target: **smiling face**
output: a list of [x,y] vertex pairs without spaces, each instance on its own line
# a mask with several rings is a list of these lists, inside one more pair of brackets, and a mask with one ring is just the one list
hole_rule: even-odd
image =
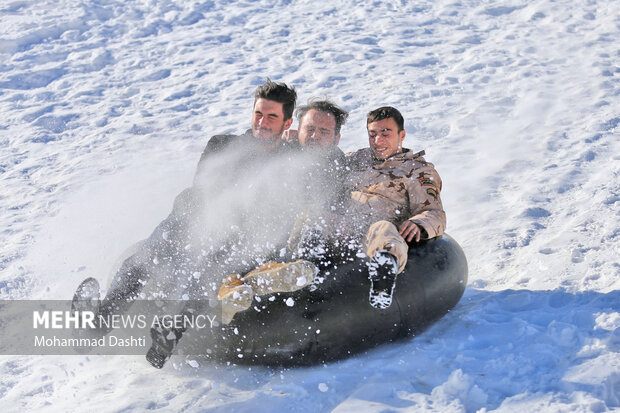
[[300,120],[299,137],[300,144],[304,147],[318,146],[324,148],[337,145],[340,138],[340,134],[335,132],[336,126],[336,119],[332,113],[321,111],[314,109],[309,109]]
[[367,127],[369,139],[369,144],[376,158],[381,160],[386,159],[394,154],[402,152],[402,143],[405,137],[405,130],[398,131],[398,126],[396,122],[393,118],[388,118],[368,123]]
[[262,98],[260,98],[255,101],[252,119],[252,130],[255,137],[267,143],[273,143],[278,141],[283,131],[287,129],[291,126],[293,119],[284,120],[283,105],[284,104]]

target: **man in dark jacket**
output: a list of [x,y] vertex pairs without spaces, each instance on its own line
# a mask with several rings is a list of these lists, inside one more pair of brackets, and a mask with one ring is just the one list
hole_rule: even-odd
[[[216,135],[209,140],[198,164],[193,186],[185,190],[176,197],[172,212],[141,245],[137,252],[125,260],[113,279],[109,289],[98,310],[100,315],[123,314],[138,297],[154,297],[177,299],[203,276],[210,278],[206,283],[215,282],[219,265],[237,265],[244,260],[241,253],[236,257],[227,257],[225,253],[227,249],[243,242],[251,225],[260,221],[260,217],[247,217],[248,213],[261,206],[242,201],[232,208],[243,189],[239,187],[250,176],[266,177],[268,181],[275,181],[273,175],[279,171],[267,168],[273,159],[286,160],[287,155],[296,149],[281,140],[282,133],[290,127],[296,99],[296,90],[283,83],[268,81],[255,90],[251,129],[240,135]],[[98,295],[98,285],[94,279],[89,279],[77,290],[76,299],[88,291],[88,295]],[[149,279],[156,279],[158,283],[143,293]],[[267,185],[261,190],[275,192],[278,185]],[[205,294],[208,289],[203,283],[202,289]],[[274,205],[262,205],[268,209]],[[234,236],[242,239],[233,240]]]

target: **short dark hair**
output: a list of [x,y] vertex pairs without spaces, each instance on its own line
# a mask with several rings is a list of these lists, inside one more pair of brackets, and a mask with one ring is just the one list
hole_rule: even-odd
[[273,82],[268,77],[265,83],[257,87],[254,93],[255,100],[254,105],[258,99],[261,98],[277,102],[283,104],[283,110],[284,120],[288,120],[292,117],[295,106],[297,95],[294,87],[290,87],[283,83]]
[[396,108],[389,106],[384,106],[370,111],[367,115],[367,125],[374,122],[386,119],[393,118],[398,126],[398,133],[404,129],[404,119],[402,115]]
[[341,126],[345,123],[349,113],[332,102],[326,99],[324,100],[311,100],[305,105],[298,107],[295,111],[295,115],[299,123],[301,124],[301,120],[308,111],[313,109],[319,111],[332,114],[335,119],[335,133],[337,136],[340,132]]

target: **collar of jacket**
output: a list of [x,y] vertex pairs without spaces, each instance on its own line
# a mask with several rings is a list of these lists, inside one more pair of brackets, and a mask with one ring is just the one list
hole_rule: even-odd
[[407,148],[403,148],[401,152],[394,154],[389,157],[385,159],[377,159],[371,149],[373,164],[373,166],[382,164],[382,163],[394,160],[398,161],[399,160],[403,160],[414,159],[425,155],[425,150],[422,150],[416,153]]
[[275,147],[271,148],[266,144],[262,141],[254,136],[252,129],[247,129],[240,137],[247,141],[244,143],[253,149],[253,150],[267,155],[271,154],[284,153],[292,151],[296,151],[300,149],[298,142],[297,144],[293,142],[290,143],[280,139]]
[[[303,147],[297,143],[297,148],[301,151],[306,153],[313,154],[330,159],[344,159],[345,155],[343,151],[339,147],[335,145],[326,147]],[[294,145],[294,142],[288,144]]]

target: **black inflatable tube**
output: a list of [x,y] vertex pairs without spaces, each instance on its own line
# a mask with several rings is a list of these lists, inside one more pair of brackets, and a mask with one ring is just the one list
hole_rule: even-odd
[[239,364],[254,364],[278,366],[312,365],[343,358],[380,345],[417,334],[446,313],[456,305],[462,296],[467,283],[467,261],[461,248],[455,240],[446,234],[442,237],[410,249],[406,268],[398,277],[392,305],[386,309],[377,309],[369,305],[368,297],[370,285],[364,260],[358,260],[323,271],[321,275],[325,280],[316,289],[308,288],[292,293],[280,293],[262,297],[253,303],[253,307],[236,315],[230,325],[224,327],[208,345],[208,357],[221,361],[229,361]]

